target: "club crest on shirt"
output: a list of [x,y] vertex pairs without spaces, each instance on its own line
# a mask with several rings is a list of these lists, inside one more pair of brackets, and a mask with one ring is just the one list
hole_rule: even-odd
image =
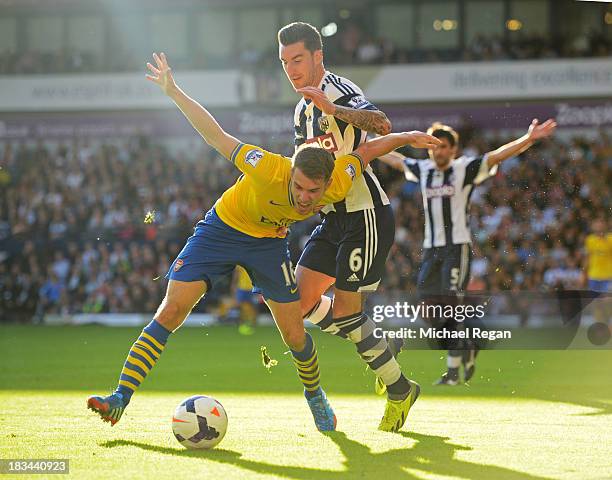
[[350,179],[354,179],[356,175],[356,171],[355,167],[351,164],[348,164],[348,165],[345,170],[345,172],[352,178]]
[[249,164],[254,167],[256,167],[259,162],[263,157],[263,151],[256,149],[255,149],[248,151],[245,157],[245,162]]
[[328,128],[329,130],[330,124],[329,117],[325,116],[322,116],[318,118],[318,123],[319,129],[323,132],[327,132]]

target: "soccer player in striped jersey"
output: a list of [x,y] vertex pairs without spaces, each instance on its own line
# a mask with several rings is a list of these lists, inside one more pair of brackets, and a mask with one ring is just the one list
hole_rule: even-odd
[[[394,241],[395,225],[390,201],[369,166],[360,178],[356,179],[345,200],[323,208],[323,221],[313,232],[299,260],[296,272],[304,318],[318,325],[322,330],[348,339],[355,344],[359,355],[386,385],[388,394],[386,409],[379,427],[382,430],[398,430],[404,423],[409,409],[416,399],[420,387],[406,378],[388,347],[386,339],[376,339],[373,334],[376,325],[363,311],[364,295],[377,289],[384,271],[388,253]],[[295,22],[280,29],[278,33],[279,57],[287,77],[292,86],[303,98],[297,103],[294,114],[295,140],[296,148],[306,143],[318,144],[338,158],[366,143],[367,132],[384,135],[391,131],[391,125],[386,115],[366,99],[361,89],[351,81],[326,70],[323,63],[322,40],[316,28],[304,22]],[[323,294],[333,285],[333,302]]]
[[290,262],[286,235],[290,225],[314,215],[325,205],[339,201],[346,196],[353,182],[373,158],[406,144],[426,148],[439,143],[437,139],[421,132],[391,134],[359,147],[354,153],[334,159],[330,153],[316,146],[301,149],[290,159],[241,142],[223,130],[206,109],[183,92],[176,84],[164,54],[153,56],[157,65],[147,64],[151,74],[146,77],[161,87],[205,140],[244,174],[227,190],[199,223],[165,276],[169,279],[166,295],[150,324],[146,326],[131,348],[120,375],[116,391],[107,397],[91,396],[86,405],[114,425],[121,417],[133,394],[161,356],[171,333],[178,329],[195,305],[222,277],[231,274],[236,265],[242,265],[264,297],[284,341],[289,348],[317,428],[322,431],[335,430],[336,418],[321,387],[317,351],[312,337],[304,330],[297,287]]
[[[469,225],[469,212],[470,200],[474,187],[496,173],[500,163],[527,150],[538,140],[552,135],[556,127],[555,121],[550,119],[542,124],[534,119],[526,134],[515,140],[481,156],[455,158],[458,150],[459,137],[456,131],[448,126],[436,123],[429,128],[428,133],[441,140],[441,144],[429,150],[430,160],[416,160],[403,157],[395,152],[379,158],[383,161],[404,172],[407,181],[419,182],[423,200],[425,221],[422,265],[418,274],[417,288],[419,295],[426,299],[428,295],[454,295],[463,291],[468,283],[472,253]],[[457,385],[459,381],[459,368],[463,362],[465,382],[474,375],[476,348],[470,344],[449,350],[447,360],[447,370],[435,384],[442,385]],[[396,355],[401,348],[401,342],[395,342],[390,346]],[[377,393],[384,393],[384,385],[377,379]]]

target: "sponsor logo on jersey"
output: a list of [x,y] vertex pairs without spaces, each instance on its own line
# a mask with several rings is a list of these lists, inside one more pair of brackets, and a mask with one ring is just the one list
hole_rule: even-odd
[[354,273],[345,280],[348,282],[358,282],[359,280],[359,279],[355,273]]
[[345,172],[352,178],[350,179],[354,179],[356,175],[356,171],[355,167],[351,164],[348,164],[348,165],[345,170]]
[[277,235],[283,237],[287,236],[288,232],[289,231],[287,227],[277,227],[276,232]]
[[318,124],[321,131],[325,132],[329,129],[330,125],[330,121],[328,116],[322,116],[318,118]]
[[286,218],[282,218],[278,221],[275,221],[271,219],[266,218],[265,216],[261,216],[260,221],[260,222],[265,224],[274,226],[276,227],[285,228],[296,222],[297,221],[292,219]]
[[184,261],[182,259],[178,259],[175,263],[174,268],[174,272],[178,272],[179,269],[184,265]]
[[260,150],[254,149],[247,152],[247,153],[245,157],[245,162],[249,164],[254,167],[256,167],[259,162],[263,157],[263,152]]
[[447,197],[455,195],[455,187],[451,185],[442,185],[444,186],[426,188],[426,194],[427,198],[443,197]]
[[322,148],[332,153],[339,151],[335,140],[332,134],[328,132],[328,134],[323,135],[306,140],[308,144],[316,143]]

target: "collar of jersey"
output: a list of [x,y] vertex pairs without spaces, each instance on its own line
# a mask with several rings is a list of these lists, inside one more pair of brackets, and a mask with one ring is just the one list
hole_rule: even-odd
[[[317,87],[317,88],[322,89],[323,83],[326,77],[331,74],[331,72],[327,70],[325,70],[323,75]],[[310,100],[304,99],[306,105],[309,105],[313,102]]]
[[289,204],[292,206],[296,205],[295,204],[291,191],[292,180],[291,177],[288,183],[288,196]]
[[325,70],[323,75],[317,87],[317,88],[321,89],[324,81],[327,76],[331,74],[331,72],[327,70]]

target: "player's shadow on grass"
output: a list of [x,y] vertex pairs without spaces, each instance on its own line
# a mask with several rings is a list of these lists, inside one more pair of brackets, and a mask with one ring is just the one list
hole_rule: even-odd
[[[405,448],[400,448],[379,453],[372,453],[369,447],[348,438],[344,432],[331,432],[324,435],[338,446],[344,457],[344,470],[326,470],[309,467],[302,467],[279,465],[243,459],[240,453],[224,449],[204,450],[185,450],[181,448],[171,448],[124,440],[117,440],[105,442],[100,445],[109,448],[124,446],[130,446],[165,454],[189,457],[197,457],[208,460],[231,465],[260,474],[268,474],[298,480],[317,480],[388,477],[386,478],[415,479],[420,478],[409,470],[452,477],[470,479],[489,478],[499,480],[543,480],[547,478],[529,474],[498,466],[468,462],[455,458],[456,451],[473,450],[470,447],[448,443],[449,438],[410,432],[400,432],[401,436],[414,442],[407,443]],[[310,463],[308,451],[304,451],[304,464]]]

